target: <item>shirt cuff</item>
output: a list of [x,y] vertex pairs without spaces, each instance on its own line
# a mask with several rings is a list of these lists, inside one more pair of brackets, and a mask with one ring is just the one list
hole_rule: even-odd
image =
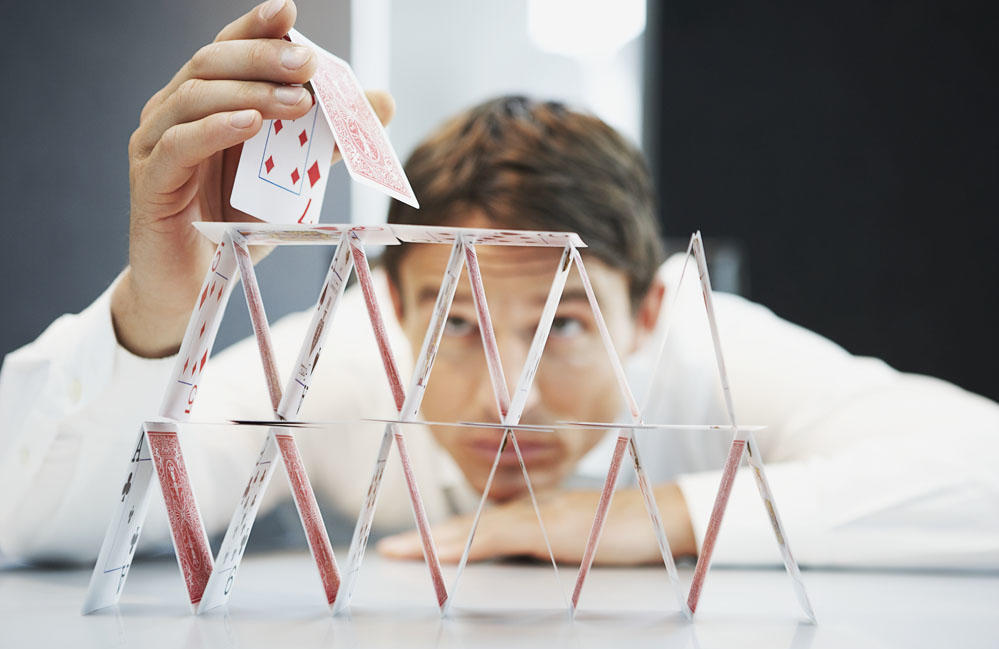
[[[744,467],[737,471],[731,493],[717,537],[712,559],[713,564],[774,566],[783,564],[779,546],[764,502],[756,486],[751,467]],[[797,547],[808,548],[814,540],[802,537],[813,526],[811,522],[816,505],[814,490],[802,487],[808,483],[797,478],[804,468],[789,463],[785,465],[778,464],[767,468],[767,476],[773,497],[775,510],[781,518],[785,536],[793,537]],[[685,499],[695,537],[697,549],[700,554],[721,480],[722,471],[709,471],[678,476],[677,481]]]

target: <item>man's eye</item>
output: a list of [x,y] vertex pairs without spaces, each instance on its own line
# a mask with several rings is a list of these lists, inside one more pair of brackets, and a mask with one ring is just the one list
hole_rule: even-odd
[[570,337],[578,335],[582,333],[584,329],[583,324],[578,318],[570,317],[558,316],[554,318],[552,326],[552,335],[560,337]]
[[445,335],[459,337],[467,336],[473,333],[475,326],[473,322],[465,318],[457,316],[451,316],[447,319],[444,331]]

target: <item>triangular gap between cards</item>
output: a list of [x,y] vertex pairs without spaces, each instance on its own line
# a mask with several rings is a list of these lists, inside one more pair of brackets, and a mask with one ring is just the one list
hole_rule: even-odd
[[[706,417],[713,423],[745,424],[735,418],[733,404],[726,401],[726,386],[729,400],[733,391],[724,362],[723,342],[714,311],[714,301],[700,231],[691,236],[688,253],[683,259],[686,268],[674,288],[676,299],[666,298],[669,309],[664,315],[668,319],[669,335],[653,373],[649,394],[659,395],[661,404],[672,394],[682,393],[671,381],[696,381],[714,386],[714,401]],[[728,436],[719,435],[716,450],[725,456],[722,469],[723,473],[712,509],[712,519],[704,536],[688,599],[691,610],[695,612],[710,566],[710,558],[703,551],[711,529],[715,528],[714,542],[707,544],[711,551],[721,535],[723,517],[728,503],[727,496],[718,501],[726,484],[732,488],[742,472],[738,470],[748,458],[747,452],[740,453],[735,464],[736,473],[729,479],[725,474],[726,467],[731,470],[732,453],[741,449],[744,443],[735,440],[730,427]],[[772,493],[767,498],[759,491],[766,480],[763,460],[759,453],[753,460],[757,468],[748,467],[748,476],[757,481],[757,491],[776,538],[776,557],[782,558],[800,606],[810,620],[815,619],[786,535],[786,526],[778,532],[775,523],[779,518],[777,502]],[[650,411],[645,414],[648,419],[661,423],[660,413],[674,409],[667,404],[660,406],[660,412]],[[647,440],[660,433],[655,431],[638,431],[637,437]],[[747,433],[744,446],[758,445],[753,433]],[[699,315],[694,319],[677,317],[691,309]],[[707,433],[679,433],[693,436]]]
[[[615,428],[607,431],[607,435],[614,434],[611,461],[604,476],[589,532],[584,538],[583,552],[577,566],[576,579],[570,599],[571,612],[575,615],[583,589],[600,546],[600,540],[605,529],[621,476],[621,467],[626,461],[632,467],[658,555],[667,573],[667,581],[683,616],[689,619],[689,611],[686,607],[669,539],[662,521],[663,516],[654,492],[655,485],[649,480],[644,457],[628,428]],[[635,397],[623,363],[603,314],[596,291],[580,251],[573,248],[577,274],[581,283],[602,351],[597,353],[610,365],[622,403],[622,411],[627,411],[633,421],[641,421],[642,413]],[[606,437],[597,444],[608,444]],[[592,549],[590,545],[591,539],[595,539]]]
[[[569,248],[564,248],[556,268],[546,304],[552,313],[542,312],[531,345],[521,367],[517,369],[517,381],[511,394],[508,381],[501,386],[494,383],[498,378],[489,372],[489,352],[484,341],[486,332],[481,328],[490,314],[487,306],[480,311],[479,302],[488,305],[485,292],[478,293],[470,273],[474,272],[471,262],[466,264],[465,278],[477,300],[471,308],[476,312],[472,317],[480,328],[478,343],[483,353],[482,363],[486,364],[487,388],[491,391],[498,416],[503,417],[500,392],[504,390],[514,416],[508,421],[512,425],[518,423],[523,412],[516,412],[519,391],[529,385],[528,394],[537,388],[535,381],[540,363],[550,334],[551,321],[561,300],[565,278],[572,264]],[[550,536],[538,507],[530,476],[530,467],[521,455],[511,462],[509,453],[516,452],[513,439],[532,434],[521,431],[504,436],[501,423],[495,428],[502,434],[494,440],[498,445],[506,437],[506,443],[502,451],[508,465],[501,471],[498,465],[500,448],[489,458],[490,468],[496,472],[489,478],[481,496],[476,516],[486,514],[492,507],[483,507],[495,484],[495,475],[509,474],[507,481],[516,481],[528,490],[520,497],[530,499],[537,526],[538,544],[545,547],[546,555],[537,557],[540,561],[551,561],[554,581],[542,580],[551,587],[538,588],[539,583],[533,583],[529,593],[519,592],[515,605],[501,608],[535,611],[546,608],[533,602],[551,602],[550,609],[565,612],[567,604],[567,593],[551,551]],[[478,538],[477,520],[473,520],[464,539],[463,555],[452,583],[447,613],[458,599],[458,592],[463,591],[462,604],[457,611],[484,608],[495,608],[495,585],[492,580],[482,583],[476,568],[466,567],[466,561]],[[503,367],[501,352],[496,360],[499,371],[507,380],[509,368]],[[528,379],[524,373],[530,364],[535,366]],[[539,342],[539,336],[543,336],[538,347],[539,358],[531,352]],[[471,570],[471,588],[465,585]],[[498,352],[499,341],[493,337]],[[482,278],[483,289],[487,279]]]
[[[273,470],[278,463],[284,465],[286,476],[310,550],[317,565],[328,601],[335,597],[340,580],[337,564],[311,484],[295,434],[292,430],[270,429],[264,439],[264,444],[230,520],[218,554],[218,559],[199,610],[208,610],[227,602],[253,527],[259,506],[273,477]],[[253,294],[255,273],[247,254],[236,253],[244,281],[244,293],[249,293],[250,312],[256,316],[255,329],[267,331],[262,308],[256,309],[252,304],[261,302],[259,294]],[[325,318],[318,320],[314,309],[299,344],[298,363],[311,337],[312,347],[316,347],[327,322]],[[291,390],[300,384],[303,391],[284,396],[296,403],[307,397],[308,378],[296,379],[277,390],[277,402],[283,404],[281,390]],[[328,291],[337,291],[329,281],[338,261],[336,256],[324,278],[315,309],[321,306]],[[269,339],[257,337],[258,348],[270,348]],[[288,461],[300,469],[293,481]],[[268,419],[278,418],[274,406]],[[333,313],[335,305],[330,303],[328,316]],[[335,300],[339,293],[333,292],[328,299]],[[347,272],[350,262],[347,256],[347,266],[340,271]],[[239,251],[240,247],[234,244],[234,249]]]
[[[383,300],[379,299],[363,242],[351,233],[350,242],[357,277],[368,317],[369,330],[373,336],[381,358],[384,377],[392,394],[396,416],[408,418],[413,416],[422,401],[423,394],[411,384],[408,395],[384,315]],[[392,445],[396,446],[414,518],[424,550],[424,556],[439,605],[443,606],[447,599],[446,588],[422,495],[404,432],[401,427],[390,425],[384,429],[378,456],[378,465],[386,460]],[[362,508],[356,527],[365,528],[371,521],[368,517],[374,515],[375,509]],[[352,557],[348,569],[353,573],[356,566]],[[348,584],[348,589],[353,587],[352,579]],[[378,491],[377,480],[373,488]]]
[[[186,421],[197,398],[201,379],[218,331],[218,327],[231,295],[236,267],[232,246],[222,242],[216,248],[195,302],[158,412],[160,417]],[[88,587],[83,612],[88,613],[117,603],[124,586],[148,509],[149,488],[155,476],[151,470],[138,471],[135,465],[142,460],[137,456],[148,438],[143,428],[135,451],[130,451],[129,472],[105,534]],[[188,509],[182,517],[188,530],[201,531],[200,537],[195,533],[187,548],[197,547],[200,556],[186,571],[182,570],[191,603],[196,606],[202,595],[203,580],[212,569],[212,554],[197,506]],[[143,481],[133,488],[130,481],[141,473]],[[200,352],[201,360],[196,366],[192,364]],[[180,562],[180,553],[174,542],[175,554]],[[171,523],[171,536],[175,532]]]
[[[408,387],[405,391],[404,415],[410,418],[417,416],[434,365],[447,317],[464,261],[460,240],[451,245],[448,261],[443,272],[440,286]],[[375,463],[356,522],[349,550],[345,573],[345,596],[338,599],[333,613],[344,611],[348,607],[367,547],[385,469],[392,444],[391,434],[392,424],[385,426]],[[443,606],[447,600],[442,575],[435,575],[433,584],[439,605]],[[436,565],[431,569],[436,572]]]

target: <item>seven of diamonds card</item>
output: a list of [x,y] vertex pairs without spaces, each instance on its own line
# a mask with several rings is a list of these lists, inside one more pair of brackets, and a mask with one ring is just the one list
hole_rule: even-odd
[[314,105],[306,115],[294,120],[283,119],[265,120],[261,130],[243,145],[231,197],[231,206],[255,217],[274,223],[288,224],[295,223],[312,224],[318,221],[334,146],[333,136],[318,106]]

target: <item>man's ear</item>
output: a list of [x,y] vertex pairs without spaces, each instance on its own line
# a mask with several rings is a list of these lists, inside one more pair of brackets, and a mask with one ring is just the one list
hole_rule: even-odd
[[401,323],[403,319],[403,305],[400,290],[396,282],[390,277],[389,277],[387,282],[389,293],[393,308],[397,321]]
[[655,330],[660,314],[666,290],[665,285],[661,277],[657,274],[637,309],[635,317],[636,334],[634,338],[634,345],[629,353],[634,353],[646,343],[652,336]]

